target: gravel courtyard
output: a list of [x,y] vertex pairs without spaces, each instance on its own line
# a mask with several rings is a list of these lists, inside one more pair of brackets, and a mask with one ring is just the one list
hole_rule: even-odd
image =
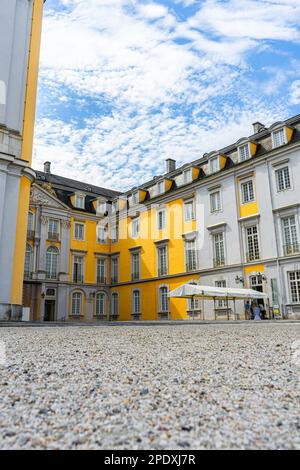
[[0,449],[206,449],[219,448],[248,449],[300,449],[300,360],[296,358],[295,341],[300,341],[300,324],[258,322],[239,324],[121,326],[7,327],[0,328],[0,345],[6,344],[7,357],[0,369]]

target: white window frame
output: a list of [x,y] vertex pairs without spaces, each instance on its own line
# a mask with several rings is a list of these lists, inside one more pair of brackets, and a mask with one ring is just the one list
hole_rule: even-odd
[[[277,129],[272,132],[272,144],[273,148],[277,148],[282,146],[286,144],[287,142],[286,128],[284,127]],[[283,133],[283,139],[280,137],[280,142],[278,143],[276,143],[276,135],[282,135],[281,133]]]
[[[197,243],[195,238],[190,240],[186,239],[184,242],[185,265],[186,272],[196,271],[198,268],[198,262]],[[188,252],[194,252],[192,261],[191,266],[189,263],[189,259]],[[189,245],[190,245],[193,244],[193,250],[189,250],[187,249]]]
[[[165,284],[158,286],[158,312],[161,313],[170,313],[170,298],[168,297],[169,291],[169,286]],[[161,295],[161,291],[162,289],[166,289],[167,299],[166,303],[167,309],[163,309],[164,305],[163,299]]]
[[29,210],[28,215],[27,226],[27,230],[30,231],[34,231],[35,223],[35,215],[33,211]]
[[[225,232],[223,231],[218,231],[220,232],[216,232],[212,233],[213,256],[213,257],[215,261],[215,265],[216,267],[221,266],[225,266],[226,264],[226,249],[225,236]],[[219,240],[219,246],[221,246],[220,241],[222,241],[223,245],[223,259],[221,256],[217,257],[217,242],[216,244],[217,238],[215,237],[220,237],[221,234],[222,236],[222,240]],[[217,262],[217,259],[219,259],[220,263]],[[220,252],[220,247],[219,250]]]
[[[114,283],[114,284],[119,282],[119,268],[120,270],[119,261],[119,256],[115,256],[111,257],[111,282]],[[116,260],[116,264],[117,268],[115,273],[115,267],[114,263]],[[114,273],[114,277],[113,275]]]
[[138,238],[140,234],[140,221],[139,217],[138,217],[131,219],[131,237],[134,238]]
[[[119,293],[117,292],[112,292],[111,295],[111,314],[115,316],[119,316]],[[115,312],[115,304],[114,299],[116,298],[117,300],[117,312]]]
[[132,193],[132,205],[138,205],[139,203],[139,191],[136,191]]
[[[168,275],[169,270],[168,261],[168,246],[167,244],[157,245],[157,273],[158,277]],[[166,272],[163,272],[160,265],[160,250],[161,250],[164,249],[166,250],[165,262]]]
[[[288,215],[281,215],[280,220],[281,223],[282,237],[284,247],[291,246],[292,248],[291,252],[289,253],[284,253],[284,255],[289,254],[294,254],[299,253],[299,238],[300,240],[299,233],[299,225],[297,216],[296,212]],[[290,242],[288,243],[286,235],[286,229],[288,229]],[[289,220],[288,226],[285,226],[285,220]],[[293,217],[294,219],[294,224],[292,225],[290,221]],[[293,231],[293,227],[294,229],[294,234]],[[294,247],[296,244],[296,248]]]
[[[210,192],[210,212],[211,214],[219,212],[223,211],[222,210],[221,191],[219,190],[214,191]],[[217,202],[218,204],[215,203]]]
[[[85,241],[85,224],[86,223],[82,222],[75,221],[74,224],[74,231],[73,236],[74,234],[74,240],[83,241]],[[76,235],[76,226],[77,226],[79,225],[83,226],[83,238],[77,238]]]
[[[248,142],[238,146],[238,161],[241,162],[246,161],[251,159],[251,152],[250,143]],[[244,151],[245,149],[245,153]]]
[[[106,317],[106,307],[107,297],[106,293],[102,291],[97,291],[95,297],[95,316],[100,317]],[[103,296],[103,311],[102,313],[98,311],[99,304],[98,303],[98,298],[101,296]]]
[[[275,169],[275,174],[276,186],[277,192],[281,192],[289,190],[293,189],[292,188],[292,180],[291,175],[290,168],[288,164],[284,165],[283,165],[280,167]],[[280,188],[279,175],[282,171],[282,180],[284,184],[284,187]],[[285,173],[285,169],[286,171],[287,169],[289,186],[287,186],[287,179]]]
[[98,199],[97,202],[97,206],[96,213],[99,214],[105,214],[107,211],[107,201],[106,201],[102,199]]
[[[59,253],[60,255],[59,249],[55,246],[52,246],[52,245],[47,248],[46,253],[46,279],[56,280],[58,279],[59,259]],[[50,269],[48,269],[48,265],[49,265],[47,257],[50,253],[52,254],[51,259],[50,265]],[[55,263],[56,263],[55,267],[55,271],[53,271],[53,255],[55,255]],[[54,250],[55,251],[50,251],[50,250]]]
[[193,181],[193,177],[192,168],[188,168],[183,171],[183,182],[184,184],[188,184],[192,182]]
[[[136,288],[132,290],[132,315],[141,315],[141,290]],[[135,310],[136,305],[135,302],[135,293],[138,293],[139,298],[138,303],[138,311]]]
[[165,193],[165,180],[164,180],[157,182],[157,194],[160,195]]
[[[242,205],[246,205],[251,203],[256,202],[255,186],[254,183],[253,178],[249,178],[251,179],[244,180],[240,182],[241,203]],[[243,189],[245,186],[250,184],[251,183],[252,185],[253,199],[250,199],[246,201],[244,195],[245,197],[244,189]],[[250,195],[250,192],[248,188],[248,195]]]
[[[246,262],[248,262],[257,261],[261,259],[261,251],[260,236],[259,225],[258,223],[254,223],[252,224],[246,225],[244,228],[244,236],[246,252],[246,258],[245,256]],[[253,259],[250,259],[250,241],[252,238],[253,246]],[[257,245],[258,253],[255,253],[255,243],[254,241],[256,237],[257,239]],[[253,233],[253,228],[256,228],[256,233],[248,234],[248,230],[251,229]],[[247,253],[249,258],[248,260],[247,258]],[[258,255],[258,257],[255,256]]]
[[[288,282],[289,288],[290,300],[292,304],[299,303],[300,303],[300,270],[293,270],[295,271],[290,271],[286,274],[288,274]],[[292,274],[295,278],[296,279],[291,279]],[[293,289],[292,285],[295,284],[295,288]],[[296,299],[294,295],[295,293],[296,295]],[[294,289],[294,294],[293,293]]]
[[[71,316],[74,317],[78,317],[83,316],[83,303],[84,305],[83,298],[84,294],[80,291],[73,291],[71,295]],[[75,295],[79,295],[80,300],[79,305],[80,306],[79,313],[77,313],[77,309],[75,312],[74,305],[74,297]],[[77,303],[76,308],[78,305]]]
[[[210,173],[213,174],[219,171],[220,171],[220,160],[219,156],[217,156],[210,159],[209,162]],[[214,166],[214,162],[217,162],[216,166],[215,164]]]
[[[74,203],[75,207],[79,209],[85,209],[85,195],[81,194],[75,194]],[[81,202],[79,204],[79,201],[83,201]]]
[[[215,287],[222,288],[226,288],[227,286],[227,280],[225,279],[216,279],[214,283],[215,285]],[[226,299],[218,299],[217,302],[217,308],[218,308],[222,309],[227,308],[227,304]]]
[[[131,252],[131,279],[134,280],[139,280],[141,276],[141,252],[136,250]],[[139,270],[135,271],[135,265],[134,261],[136,255],[138,258],[138,269]]]
[[[83,255],[74,253],[72,259],[72,282],[75,283],[83,283],[85,279],[85,256]],[[78,259],[76,258],[81,259],[81,263],[76,263],[81,266],[81,271],[80,275],[81,279],[75,279],[75,260]],[[77,275],[78,277],[78,273],[77,271]]]
[[[193,220],[195,220],[196,216],[195,211],[195,200],[193,199],[189,199],[185,201],[184,202],[184,208],[183,206],[184,214],[184,220],[185,222],[189,222]],[[188,205],[191,205],[192,209],[190,213],[187,209],[187,207]]]
[[[97,256],[96,259],[96,282],[99,283],[104,283],[105,284],[107,280],[107,258]],[[100,276],[101,271],[100,266],[102,262],[104,267],[103,272],[103,282],[101,280],[101,274]]]
[[[48,235],[47,233],[48,238],[59,241],[60,239],[60,223],[59,219],[54,218],[50,217],[48,221]],[[57,232],[51,231],[50,233],[50,221],[51,223],[55,222],[57,225]],[[57,238],[55,238],[55,235],[52,239],[51,237],[51,234],[55,234],[53,233],[57,233]]]
[[33,255],[33,250],[32,246],[28,243],[26,243],[25,259],[24,264],[24,277],[28,279],[29,278],[30,278],[32,273]]
[[[164,208],[159,208],[161,209],[157,209],[157,230],[164,230],[166,227],[166,209]],[[163,222],[161,226],[160,225],[160,216],[162,213],[162,222]]]
[[[103,244],[107,243],[107,230],[105,226],[100,224],[97,225],[96,233],[97,243]],[[102,237],[99,235],[102,230],[104,236]]]

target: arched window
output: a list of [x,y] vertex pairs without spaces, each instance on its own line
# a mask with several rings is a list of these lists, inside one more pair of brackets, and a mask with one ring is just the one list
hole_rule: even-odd
[[27,242],[26,247],[25,258],[24,273],[24,277],[28,279],[31,277],[32,265],[32,247]]
[[46,275],[47,279],[57,279],[57,275],[58,259],[59,250],[55,247],[50,247],[47,249],[46,256]]
[[74,292],[72,295],[72,316],[78,316],[82,315],[83,299],[83,294],[80,292]]
[[34,214],[30,211],[29,210],[28,217],[28,223],[27,227],[28,231],[32,231],[34,228]]
[[106,297],[105,293],[101,292],[98,292],[96,295],[96,316],[105,316],[106,312]]
[[167,286],[161,286],[160,285],[158,295],[159,293],[159,313],[168,313],[169,311],[169,301],[168,292],[169,290]]

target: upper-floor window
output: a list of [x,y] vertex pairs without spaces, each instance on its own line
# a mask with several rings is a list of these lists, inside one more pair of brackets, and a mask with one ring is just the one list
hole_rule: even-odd
[[213,244],[214,261],[214,265],[215,267],[224,265],[225,263],[225,256],[224,237],[224,233],[222,232],[218,232],[220,233],[213,234],[212,238]]
[[281,191],[292,188],[291,187],[291,182],[290,178],[289,167],[287,166],[281,168],[276,170],[275,175],[276,173],[277,190],[280,191]]
[[53,246],[48,248],[46,254],[46,278],[49,279],[57,279],[58,269],[58,257],[59,251],[57,248]]
[[48,239],[51,240],[59,240],[59,227],[60,225],[58,220],[54,219],[49,219],[48,226]]
[[131,253],[131,279],[134,280],[139,280],[140,278],[140,252],[136,251]]
[[139,315],[141,312],[141,305],[140,290],[136,289],[132,291],[132,314],[135,315]]
[[97,214],[105,214],[105,213],[107,210],[107,205],[106,201],[102,200],[97,200]]
[[119,272],[119,258],[117,257],[112,257],[111,260],[111,281],[112,283],[116,283],[118,282]]
[[136,218],[132,220],[131,225],[131,233],[132,237],[138,237],[139,235],[139,229],[140,231],[139,222],[139,218]]
[[112,213],[116,213],[118,208],[118,201],[116,200],[115,199],[112,203],[111,209]]
[[139,203],[139,192],[137,191],[133,193],[132,196],[132,204],[134,204],[135,205]]
[[216,191],[210,194],[210,209],[211,213],[220,211],[221,209],[221,200],[220,191]]
[[105,284],[106,282],[106,274],[107,260],[104,258],[97,258],[96,263],[96,271],[97,283]]
[[157,193],[159,194],[163,194],[165,191],[165,182],[164,180],[159,182],[158,181],[157,188]]
[[85,225],[84,223],[76,222],[74,224],[74,239],[79,240],[84,240],[85,238]]
[[210,173],[214,173],[218,171],[219,171],[220,167],[219,161],[219,157],[213,157],[215,158],[210,159]]
[[254,190],[253,181],[251,180],[249,180],[241,184],[242,202],[242,204],[244,204],[255,201],[255,197]]
[[249,142],[238,147],[238,151],[239,159],[240,162],[247,160],[251,158],[250,147],[250,146]]
[[189,200],[184,202],[184,221],[187,222],[191,221],[191,220],[195,219],[195,213],[194,200]]
[[80,209],[84,209],[85,205],[85,197],[82,195],[75,195],[75,207]]
[[297,226],[296,223],[295,215],[291,215],[293,216],[283,217],[282,220],[282,225],[284,244],[284,254],[287,255],[292,254],[299,253],[300,248],[298,242]]
[[116,225],[112,226],[111,229],[111,240],[114,244],[115,243],[118,241],[119,237],[119,228],[117,223]]
[[97,242],[100,243],[105,243],[107,239],[107,232],[106,227],[105,227],[101,225],[97,225]]
[[167,245],[164,245],[162,246],[157,247],[157,251],[158,269],[158,276],[168,275],[168,252]]
[[80,283],[84,281],[84,257],[79,255],[75,255],[73,258],[73,282],[80,282]]
[[166,211],[165,209],[161,209],[157,211],[157,226],[158,230],[161,230],[165,229],[166,225]]
[[192,169],[190,168],[183,171],[183,178],[184,184],[190,183],[192,180]]
[[248,262],[251,261],[258,260],[260,257],[259,242],[258,233],[258,229],[257,225],[255,225],[250,227],[246,227],[245,231],[246,233],[246,240],[247,252],[246,257]]
[[29,211],[28,216],[28,222],[27,227],[28,231],[33,231],[34,229],[34,216],[33,212]]
[[185,255],[186,267],[186,271],[192,271],[197,269],[197,257],[196,244],[196,240],[186,240],[185,243]]
[[282,128],[272,132],[273,147],[275,148],[280,146],[286,144],[287,140],[286,139],[286,132],[285,128]]
[[293,303],[300,303],[300,271],[294,271],[288,273],[290,287],[291,299]]

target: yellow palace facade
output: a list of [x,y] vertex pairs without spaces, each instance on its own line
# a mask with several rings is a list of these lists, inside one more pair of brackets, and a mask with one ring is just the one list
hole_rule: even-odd
[[33,134],[35,114],[39,56],[42,18],[44,0],[2,0],[0,15],[0,163],[0,319],[19,319],[22,315],[22,303],[23,269],[25,257],[26,229],[30,190],[35,175],[31,168]]
[[[204,310],[202,302],[168,298],[169,291],[189,281],[221,287],[249,287],[268,294],[268,300],[261,299],[262,306],[280,318],[298,318],[300,314],[300,125],[300,115],[266,128],[262,123],[254,123],[252,136],[241,138],[231,145],[218,151],[213,151],[179,168],[174,160],[168,158],[164,173],[124,194],[58,176],[52,171],[50,163],[46,162],[44,172],[38,172],[31,191],[25,266],[24,303],[30,310],[30,318],[35,320],[82,321],[121,320],[177,320],[189,318],[233,318],[233,306],[221,300],[216,303],[206,302]],[[244,303],[240,301],[237,305],[239,318],[244,318]]]

